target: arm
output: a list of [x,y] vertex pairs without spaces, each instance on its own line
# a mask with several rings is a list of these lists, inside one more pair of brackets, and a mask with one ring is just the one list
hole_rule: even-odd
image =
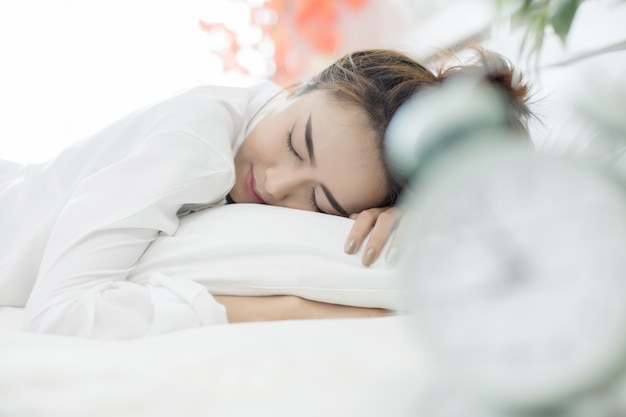
[[144,283],[128,282],[127,277],[141,255],[160,231],[172,234],[178,225],[177,210],[184,203],[204,202],[219,198],[228,188],[233,174],[221,157],[191,135],[180,131],[168,131],[154,134],[145,140],[135,151],[87,176],[80,182],[57,219],[49,239],[35,287],[26,306],[24,328],[31,331],[102,338],[128,338],[226,321],[224,309],[207,293],[205,288],[191,281],[175,280],[157,273]]
[[285,295],[281,296],[215,296],[216,301],[225,306],[228,319],[230,323],[241,322],[283,320],[332,318],[351,318],[380,317],[389,315],[391,313],[382,309],[364,308],[332,304],[308,300],[295,296]]

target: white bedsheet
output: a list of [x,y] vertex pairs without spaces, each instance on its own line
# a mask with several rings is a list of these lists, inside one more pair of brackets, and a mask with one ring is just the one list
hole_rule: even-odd
[[181,416],[332,416],[399,415],[399,408],[410,406],[412,390],[417,392],[426,374],[425,360],[413,338],[409,334],[405,317],[270,322],[223,325],[193,329],[150,338],[121,341],[100,341],[20,332],[18,323],[21,313],[20,309],[0,308],[0,416],[91,416],[131,416],[136,417]]

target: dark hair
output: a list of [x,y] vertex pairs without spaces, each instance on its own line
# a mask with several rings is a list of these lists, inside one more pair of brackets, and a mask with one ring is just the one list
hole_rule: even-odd
[[[484,83],[496,88],[506,98],[508,121],[509,127],[528,138],[528,120],[534,116],[528,107],[529,95],[529,88],[520,72],[516,70],[510,61],[502,55],[479,48],[474,48],[474,57],[468,64],[459,64],[452,66],[440,66],[436,77],[442,82],[458,76],[469,76],[479,79]],[[450,61],[451,56],[441,58],[446,62]]]
[[511,100],[511,125],[526,132],[526,120],[530,113],[526,105],[527,88],[516,75],[510,63],[498,55],[480,50],[477,54],[477,59],[471,65],[457,65],[446,69],[442,67],[437,71],[432,71],[406,54],[397,51],[385,49],[372,49],[354,52],[344,55],[318,74],[296,88],[291,94],[295,96],[318,90],[327,91],[334,100],[358,107],[366,116],[372,129],[376,132],[388,186],[388,192],[385,200],[379,205],[384,206],[394,204],[405,184],[401,183],[391,174],[384,158],[384,143],[385,133],[393,115],[405,101],[421,90],[435,86],[453,76],[465,73],[470,74],[480,74],[481,78],[500,87]]

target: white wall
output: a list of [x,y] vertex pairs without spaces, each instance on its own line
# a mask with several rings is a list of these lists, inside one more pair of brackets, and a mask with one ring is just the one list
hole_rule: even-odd
[[42,161],[56,154],[62,147],[79,139],[134,109],[182,89],[203,83],[229,84],[246,81],[222,75],[221,61],[210,53],[207,34],[199,29],[199,19],[209,20],[223,9],[221,0],[0,0],[0,125],[0,158],[24,163]]

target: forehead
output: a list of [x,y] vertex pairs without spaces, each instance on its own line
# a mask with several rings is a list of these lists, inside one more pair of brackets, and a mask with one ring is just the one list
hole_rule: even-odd
[[378,135],[371,127],[364,113],[354,105],[350,105],[334,99],[327,92],[317,91],[305,94],[302,98],[308,97],[309,105],[303,107],[301,118],[305,124],[310,117],[311,135],[314,143],[317,167],[322,177],[322,182],[328,187],[339,202],[350,214],[379,204],[386,198],[386,178]]

